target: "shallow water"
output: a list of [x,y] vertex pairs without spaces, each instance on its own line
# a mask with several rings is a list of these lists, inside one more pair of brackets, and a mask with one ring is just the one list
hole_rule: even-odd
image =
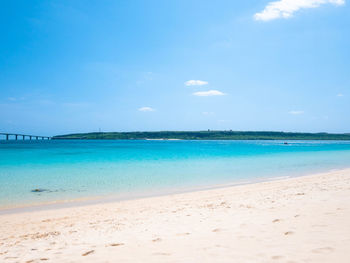
[[[295,176],[334,169],[350,167],[350,142],[338,141],[291,141],[286,145],[281,141],[146,141],[142,140],[128,141],[73,141],[53,140],[51,141],[0,141],[0,207],[7,207],[105,195],[113,195],[126,196],[131,194],[144,193],[148,194],[185,189],[197,189],[222,184],[260,180],[266,180],[273,177],[290,176]],[[45,189],[40,193],[31,191],[34,189]]]

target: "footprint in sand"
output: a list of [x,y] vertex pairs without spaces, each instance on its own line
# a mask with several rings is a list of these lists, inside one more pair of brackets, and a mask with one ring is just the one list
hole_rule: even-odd
[[248,204],[247,205],[243,204],[239,204],[241,205],[238,207],[243,208],[248,208],[249,209],[254,208],[254,207]]
[[282,221],[279,219],[275,219],[271,222],[276,223]]
[[274,260],[282,259],[283,257],[284,256],[279,256],[278,255],[270,257]]
[[111,243],[113,244],[109,244],[109,246],[114,246],[112,247],[120,246],[124,245],[124,243]]
[[177,236],[186,236],[191,234],[187,232],[185,233],[178,233]]
[[94,250],[89,250],[91,251],[88,251],[82,254],[82,256],[86,256],[90,254],[94,253]]
[[320,248],[317,248],[312,250],[313,253],[328,253],[333,251],[334,249],[331,247],[324,247]]
[[214,229],[213,228],[212,232],[222,232],[222,229],[218,228]]
[[291,235],[295,233],[292,231],[288,231],[283,234],[285,235]]
[[157,239],[153,239],[152,242],[159,242],[163,239],[159,238],[155,238]]

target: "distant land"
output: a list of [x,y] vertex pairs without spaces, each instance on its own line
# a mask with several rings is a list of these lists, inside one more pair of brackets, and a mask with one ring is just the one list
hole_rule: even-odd
[[154,140],[170,140],[174,139],[185,140],[350,140],[350,133],[339,134],[325,133],[307,133],[285,132],[261,131],[224,131],[208,130],[206,131],[165,131],[143,132],[103,132],[81,133],[54,136],[52,139],[69,139],[92,140],[147,140],[145,139]]

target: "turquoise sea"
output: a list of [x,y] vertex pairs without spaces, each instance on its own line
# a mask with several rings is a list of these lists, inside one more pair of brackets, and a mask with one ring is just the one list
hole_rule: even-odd
[[[133,196],[153,195],[239,183],[244,183],[290,176],[298,176],[306,174],[350,167],[350,142],[338,141],[288,141],[288,145],[281,141],[149,141],[145,140],[125,141],[94,141],[53,140],[49,141],[0,141],[0,208],[44,203],[56,201],[105,196],[113,196],[117,198],[127,198]],[[42,193],[32,192],[36,188],[45,189]]]

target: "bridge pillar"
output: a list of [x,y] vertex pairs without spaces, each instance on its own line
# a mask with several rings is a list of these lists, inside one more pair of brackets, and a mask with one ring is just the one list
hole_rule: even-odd
[[40,140],[38,139],[45,140],[50,140],[51,138],[52,137],[44,136],[29,135],[19,134],[2,133],[0,133],[0,139],[1,141],[1,136],[5,136],[5,140],[10,140],[12,135],[13,136],[15,137],[13,139],[17,141],[18,140],[19,140],[21,136],[23,141],[27,139],[26,137],[28,137],[29,140]]

